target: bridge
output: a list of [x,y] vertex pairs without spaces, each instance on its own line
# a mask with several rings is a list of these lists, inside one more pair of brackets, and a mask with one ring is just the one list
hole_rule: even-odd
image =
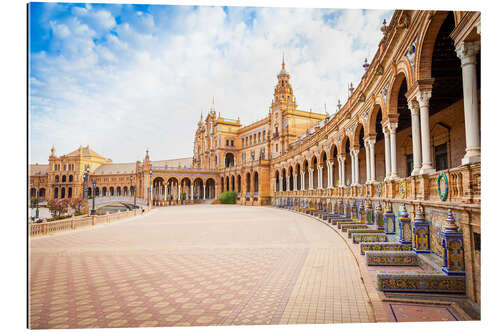
[[[100,196],[95,198],[95,210],[106,206],[120,204],[124,206],[128,209],[132,209],[134,205],[134,196]],[[147,206],[148,204],[147,200],[140,198],[135,198],[135,204],[138,206]],[[93,202],[92,204],[93,199],[88,199],[88,206],[91,210]]]

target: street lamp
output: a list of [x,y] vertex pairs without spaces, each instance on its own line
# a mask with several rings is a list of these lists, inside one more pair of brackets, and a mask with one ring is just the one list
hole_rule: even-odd
[[94,179],[92,182],[92,190],[93,194],[92,199],[92,209],[90,215],[96,215],[95,204],[95,192],[96,182]]
[[[136,183],[134,186],[134,208],[137,208],[136,201],[136,192],[137,194],[136,187]],[[136,172],[136,176],[135,180],[137,184],[137,174]]]
[[84,200],[88,200],[88,183],[89,173],[90,169],[88,165],[85,170],[84,177],[84,185],[83,198]]
[[38,181],[36,197],[36,208],[35,219],[38,220],[39,218],[39,206],[38,202],[39,198],[38,199],[39,195],[40,179],[41,172],[40,170],[37,174],[38,178]]
[[151,180],[152,174],[152,169],[150,169],[149,172],[150,177],[149,178],[148,196],[148,208],[150,204],[150,202],[152,199],[152,192],[151,188],[152,184]]

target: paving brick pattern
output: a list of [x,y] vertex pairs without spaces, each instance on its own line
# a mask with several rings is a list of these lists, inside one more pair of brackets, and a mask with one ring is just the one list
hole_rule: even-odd
[[270,324],[357,322],[374,321],[374,316],[354,258],[343,240],[326,226],[307,217],[285,211],[262,207],[218,206],[199,205],[187,207],[170,207],[156,209],[146,216],[134,218],[97,228],[30,240],[30,276],[29,322],[31,328],[67,328]]

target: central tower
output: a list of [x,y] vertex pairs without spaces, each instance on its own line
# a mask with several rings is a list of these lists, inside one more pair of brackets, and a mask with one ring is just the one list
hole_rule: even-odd
[[274,158],[285,152],[289,143],[289,127],[290,115],[295,111],[297,107],[290,81],[290,76],[285,67],[285,62],[283,56],[281,70],[277,76],[278,81],[274,90],[274,96],[270,110],[271,151],[272,155]]

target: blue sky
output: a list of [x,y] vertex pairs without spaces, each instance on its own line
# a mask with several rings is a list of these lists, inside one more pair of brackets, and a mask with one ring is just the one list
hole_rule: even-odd
[[267,115],[283,51],[299,109],[323,112],[325,102],[329,112],[333,113],[338,99],[345,103],[348,83],[357,84],[362,76],[364,58],[372,59],[381,37],[380,26],[384,18],[390,20],[393,11],[277,8],[97,4],[31,3],[29,7],[29,54],[30,162],[46,163],[52,145],[56,146],[57,154],[69,153],[81,145],[90,145],[93,149],[117,162],[133,161],[143,158],[145,149],[149,148],[153,160],[192,156],[194,131],[201,112],[206,115],[213,95],[217,111],[230,118],[240,118],[245,125]]

